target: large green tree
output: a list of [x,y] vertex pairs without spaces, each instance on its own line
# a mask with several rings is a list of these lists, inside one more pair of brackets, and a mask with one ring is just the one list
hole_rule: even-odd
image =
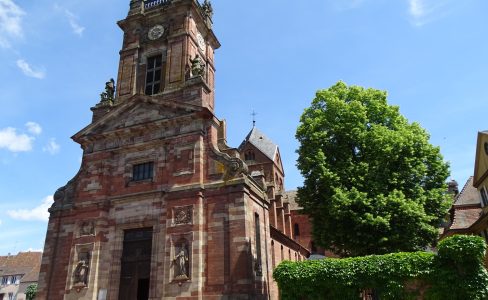
[[304,186],[298,189],[299,202],[312,218],[315,242],[332,250],[342,256],[353,256],[401,251],[412,251],[419,250],[434,243],[438,234],[438,226],[447,213],[450,203],[445,183],[449,174],[448,164],[442,158],[439,148],[430,144],[428,133],[417,123],[411,123],[399,113],[399,107],[387,104],[387,92],[355,86],[348,86],[341,81],[328,89],[318,91],[310,107],[304,110],[296,135],[300,145],[297,165],[304,177]]

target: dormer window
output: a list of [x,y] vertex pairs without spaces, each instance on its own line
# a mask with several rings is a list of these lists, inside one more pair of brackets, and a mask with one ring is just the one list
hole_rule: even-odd
[[164,74],[165,64],[163,61],[162,55],[159,55],[148,58],[147,61],[146,77],[145,94],[148,95],[153,95],[161,92],[164,84]]

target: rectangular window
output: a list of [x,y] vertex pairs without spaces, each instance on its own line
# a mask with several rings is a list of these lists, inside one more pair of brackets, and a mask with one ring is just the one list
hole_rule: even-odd
[[20,283],[21,275],[18,275],[14,277],[15,281],[14,283],[17,285],[21,284]]
[[2,276],[2,285],[6,285],[8,280],[8,276],[4,276],[3,278]]
[[165,62],[163,62],[162,55],[152,57],[148,58],[147,63],[146,76],[145,95],[153,95],[161,92],[164,85]]
[[148,162],[146,163],[138,164],[133,166],[133,170],[132,179],[134,181],[139,181],[153,178],[153,174],[154,164],[153,162]]
[[13,293],[8,293],[8,298],[9,300],[13,300],[14,298],[13,297]]
[[488,195],[485,187],[482,187],[480,191],[482,199],[483,205],[483,207],[488,206]]

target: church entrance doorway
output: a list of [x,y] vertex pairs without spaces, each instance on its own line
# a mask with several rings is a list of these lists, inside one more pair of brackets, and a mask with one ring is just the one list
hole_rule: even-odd
[[125,230],[124,235],[123,250],[121,264],[121,272],[119,292],[119,300],[148,300],[149,296],[151,260],[152,240],[152,228],[144,228],[142,229]]

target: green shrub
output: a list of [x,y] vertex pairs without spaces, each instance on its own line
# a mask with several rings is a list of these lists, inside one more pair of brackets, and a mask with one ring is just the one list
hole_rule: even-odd
[[381,299],[416,299],[424,287],[426,299],[436,300],[463,299],[488,299],[488,274],[482,263],[483,256],[486,246],[480,237],[472,236],[456,236],[442,241],[439,245],[438,254],[424,252],[398,253],[341,259],[326,259],[313,261],[297,262],[285,261],[276,268],[273,275],[279,286],[282,299],[338,299],[343,300],[359,298],[360,291],[366,289],[374,289]]
[[26,289],[26,293],[25,291],[26,296],[26,300],[31,300],[35,299],[35,297],[37,293],[37,289],[38,285],[34,283],[35,284],[30,284]]

